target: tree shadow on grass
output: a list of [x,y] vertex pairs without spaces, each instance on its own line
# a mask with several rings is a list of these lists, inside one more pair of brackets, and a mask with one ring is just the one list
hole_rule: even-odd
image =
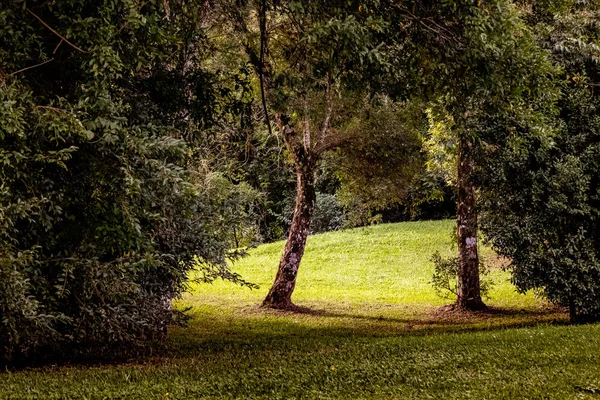
[[[514,309],[492,308],[486,312],[457,312],[435,307],[417,311],[412,310],[408,307],[378,305],[371,308],[366,304],[364,308],[348,310],[334,307],[330,309],[305,308],[302,313],[267,310],[254,306],[244,306],[225,312],[217,307],[196,314],[187,327],[173,327],[167,341],[149,346],[146,353],[133,358],[105,357],[89,359],[68,359],[57,361],[56,365],[75,364],[92,366],[99,365],[155,365],[180,359],[203,357],[230,357],[236,354],[258,354],[295,352],[301,354],[308,352],[328,352],[346,345],[354,346],[366,343],[384,346],[391,343],[398,345],[397,339],[409,346],[417,345],[421,341],[436,341],[447,335],[460,335],[481,332],[489,332],[546,325],[568,325],[568,315],[558,308],[534,309]],[[469,340],[469,336],[462,336],[465,340]]]
[[227,351],[229,349],[242,347],[255,348],[292,348],[312,343],[316,346],[325,346],[341,341],[370,339],[377,340],[398,337],[405,338],[493,331],[531,327],[539,325],[568,325],[568,317],[562,310],[552,307],[544,309],[517,309],[491,308],[485,312],[465,312],[450,311],[440,308],[434,308],[408,315],[401,310],[392,310],[382,315],[376,312],[327,310],[305,308],[302,313],[268,310],[253,307],[243,309],[226,317],[222,317],[217,313],[210,315],[197,315],[188,328],[180,328],[173,331],[165,350],[173,354],[186,354]]
[[560,315],[565,313],[562,309],[555,308],[539,309],[535,310],[519,309],[511,309],[492,307],[485,311],[474,311],[468,312],[451,310],[445,307],[434,308],[420,316],[400,318],[380,315],[368,315],[357,313],[340,312],[318,309],[312,309],[306,308],[300,313],[303,314],[326,318],[337,318],[359,320],[373,321],[385,323],[403,323],[420,326],[439,326],[442,331],[444,327],[463,326],[478,322],[510,322],[511,319],[525,320],[529,320],[532,325],[538,324],[542,321],[547,322],[548,318],[555,319]]

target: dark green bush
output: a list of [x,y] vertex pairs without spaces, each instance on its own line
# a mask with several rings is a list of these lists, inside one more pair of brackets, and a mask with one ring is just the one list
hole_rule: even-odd
[[311,231],[315,233],[325,232],[338,230],[344,227],[346,220],[346,216],[342,205],[335,195],[318,192],[316,198],[316,205],[315,212],[312,218],[311,227]]
[[[149,340],[163,336],[168,325],[178,319],[170,304],[185,289],[189,271],[202,263],[205,281],[221,277],[240,280],[228,270],[225,262],[231,240],[227,217],[236,214],[206,187],[203,172],[190,173],[189,148],[172,119],[179,116],[178,124],[187,126],[186,138],[194,136],[194,121],[184,118],[187,104],[173,104],[166,114],[161,108],[168,99],[154,99],[144,82],[156,82],[155,72],[166,69],[183,73],[176,56],[183,40],[198,40],[199,34],[187,35],[196,26],[185,21],[186,15],[196,19],[201,9],[184,1],[167,10],[163,1],[137,2],[124,0],[105,2],[67,0],[58,2],[8,0],[0,5],[0,216],[0,358],[13,361],[35,355],[55,356],[67,350],[74,355],[99,355],[104,349],[115,346],[130,350]],[[187,61],[186,68],[194,70],[196,64]],[[46,26],[69,37],[60,37]]]
[[[600,70],[598,66],[600,33],[597,23],[600,17],[600,8],[597,2],[551,2],[538,4],[528,19],[538,37],[539,42],[546,48],[556,64],[562,66],[558,77],[562,94],[556,106],[556,115],[550,113],[551,123],[524,124],[503,150],[490,149],[482,176],[481,206],[483,210],[482,228],[497,252],[511,260],[514,284],[522,291],[537,289],[553,302],[569,308],[571,320],[600,320],[600,91]],[[552,127],[552,135],[545,135],[549,130],[544,127]]]

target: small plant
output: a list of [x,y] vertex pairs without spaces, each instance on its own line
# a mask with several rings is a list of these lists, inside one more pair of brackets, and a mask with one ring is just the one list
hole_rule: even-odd
[[[430,283],[433,287],[437,295],[443,298],[450,298],[458,295],[458,257],[442,258],[437,250],[432,256],[430,260],[434,263],[434,272]],[[480,287],[482,297],[489,298],[489,291],[494,284],[489,275],[490,270],[480,256],[479,263],[479,268],[481,280]]]

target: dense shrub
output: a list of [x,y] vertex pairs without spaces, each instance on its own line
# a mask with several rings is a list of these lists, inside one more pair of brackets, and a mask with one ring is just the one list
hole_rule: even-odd
[[343,207],[335,195],[317,192],[315,213],[312,218],[311,227],[311,231],[315,233],[333,231],[341,229],[344,227],[346,220],[346,215]]
[[539,129],[532,129],[529,134],[513,137],[503,151],[491,151],[483,178],[482,207],[486,210],[483,221],[483,228],[497,251],[512,261],[513,281],[521,291],[538,288],[550,301],[569,308],[571,320],[600,320],[600,175],[600,94],[597,89],[600,84],[600,53],[599,6],[597,2],[542,2],[536,4],[527,16],[542,46],[546,48],[556,64],[561,66],[560,83],[562,95],[558,103],[551,136],[540,135]]
[[576,84],[567,90],[561,104],[561,115],[570,117],[568,123],[561,126],[550,142],[532,138],[502,153],[491,167],[495,172],[487,175],[481,203],[485,212],[482,219],[482,228],[498,253],[512,261],[513,282],[522,292],[537,288],[552,302],[569,308],[572,320],[600,319],[600,192],[600,104],[588,87]]
[[[169,9],[164,1],[137,2],[125,0],[103,2],[71,0],[52,2],[10,0],[0,5],[0,206],[0,359],[13,360],[37,354],[55,355],[66,349],[77,354],[98,353],[108,346],[136,344],[162,335],[176,316],[169,303],[185,289],[188,273],[198,262],[202,263],[205,281],[221,276],[235,280],[240,278],[228,271],[225,261],[231,240],[229,231],[223,202],[206,188],[203,172],[189,172],[189,151],[181,131],[170,120],[178,115],[189,139],[195,123],[184,112],[188,104],[174,104],[165,118],[160,108],[167,99],[154,99],[142,83],[156,78],[155,71],[194,69],[193,59],[178,63],[177,55],[183,41],[196,40],[200,34],[182,35],[184,25],[190,34],[196,25],[186,25],[185,14],[197,18],[201,10],[181,1]],[[193,85],[180,90],[194,90]]]

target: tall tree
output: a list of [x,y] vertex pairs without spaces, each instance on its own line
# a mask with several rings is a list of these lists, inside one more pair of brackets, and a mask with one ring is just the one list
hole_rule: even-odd
[[294,214],[275,280],[263,303],[267,307],[283,309],[296,309],[291,299],[309,231],[316,200],[315,181],[316,166],[322,154],[341,143],[340,128],[351,120],[338,112],[339,97],[361,74],[361,64],[377,59],[377,51],[373,38],[382,29],[381,22],[368,11],[370,2],[320,1],[295,0],[289,1],[262,1],[223,3],[223,11],[228,17],[231,29],[237,33],[258,78],[265,118],[274,121],[275,127],[286,146],[295,169],[296,177],[296,193]]
[[493,146],[501,146],[505,137],[515,134],[516,129],[529,118],[541,101],[552,101],[554,97],[546,76],[552,73],[551,65],[514,8],[508,3],[503,1],[493,2],[485,1],[471,8],[471,15],[466,24],[469,28],[465,33],[466,50],[458,60],[459,69],[454,71],[458,77],[450,87],[455,97],[446,101],[446,107],[455,122],[453,129],[458,140],[457,196],[458,200],[457,219],[457,235],[459,258],[457,308],[471,310],[486,309],[481,297],[479,273],[477,190],[476,168],[483,149]]
[[528,23],[534,31],[539,42],[550,54],[553,60],[560,68],[557,78],[561,94],[556,106],[557,115],[550,108],[545,125],[552,127],[552,135],[545,138],[536,133],[544,124],[535,125],[518,140],[514,140],[501,151],[491,154],[486,168],[495,172],[485,174],[483,197],[485,213],[483,227],[496,251],[511,260],[512,280],[520,291],[536,289],[552,302],[567,307],[572,321],[600,320],[600,240],[598,228],[600,211],[600,97],[598,89],[600,85],[600,27],[600,4],[596,1],[583,2],[567,1],[528,1],[522,3],[523,12]]
[[528,99],[552,98],[552,90],[547,93],[546,75],[551,73],[552,68],[512,4],[504,0],[483,0],[478,2],[466,1],[434,2],[430,1],[387,2],[389,10],[386,14],[395,29],[390,36],[390,46],[386,54],[391,55],[387,89],[397,96],[420,96],[433,103],[434,109],[439,108],[442,119],[448,116],[452,119],[452,130],[457,146],[457,238],[459,255],[457,308],[473,310],[485,308],[480,292],[477,223],[477,189],[476,182],[477,160],[482,149],[499,144],[519,127],[522,117],[531,113],[533,107]]

